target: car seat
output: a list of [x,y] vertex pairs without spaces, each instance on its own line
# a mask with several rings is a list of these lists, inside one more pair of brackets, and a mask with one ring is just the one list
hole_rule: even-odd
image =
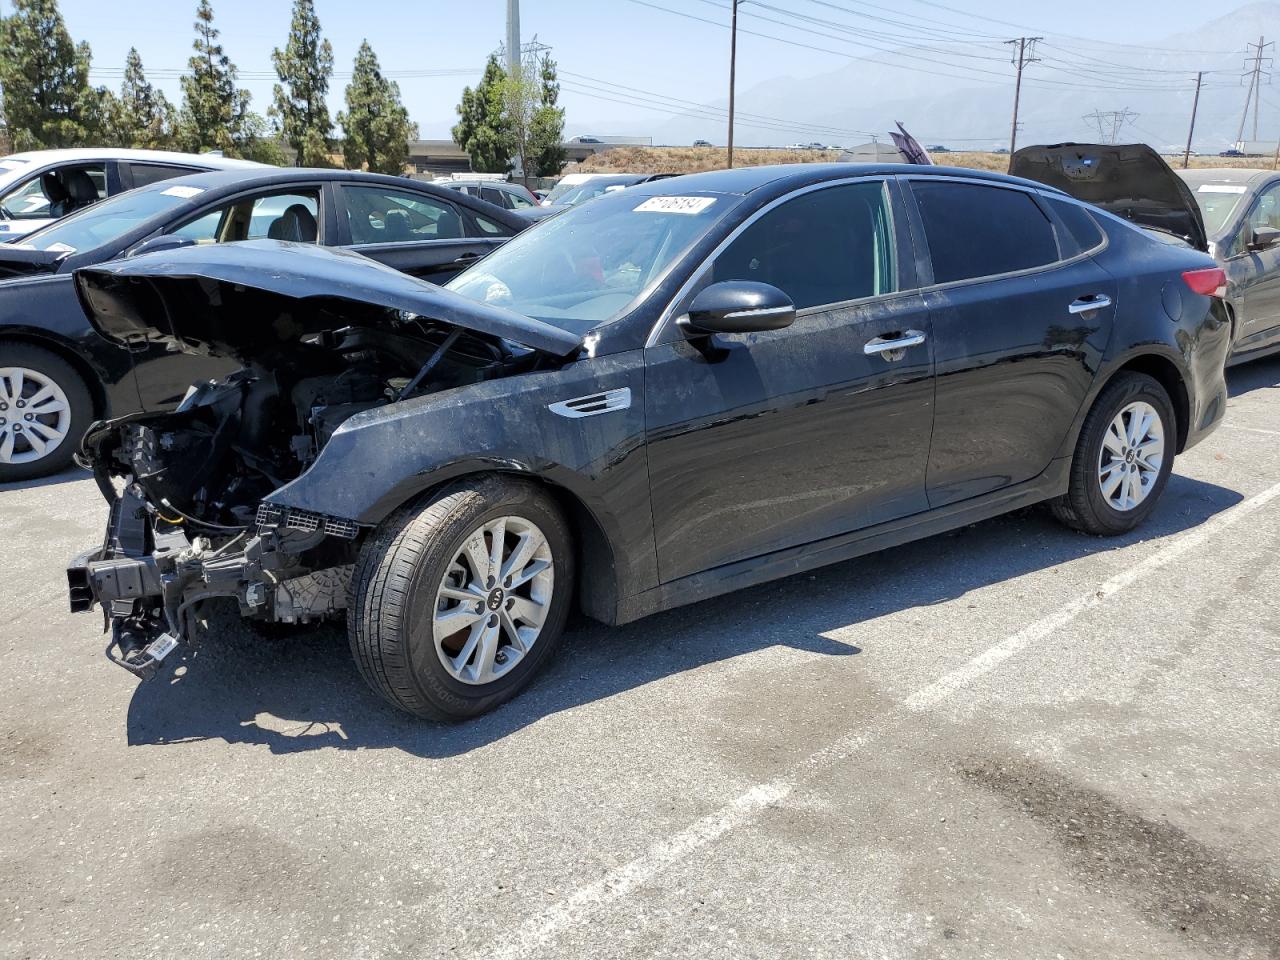
[[403,210],[388,210],[383,218],[384,226],[384,239],[389,242],[412,240],[412,236],[408,212]]
[[49,202],[49,216],[53,218],[61,218],[71,211],[68,194],[56,172],[45,172],[41,177],[41,188]]
[[60,176],[68,197],[68,208],[65,212],[69,213],[95,203],[100,199],[95,183],[85,170],[81,169],[63,170]]
[[300,203],[295,203],[286,208],[284,212],[269,225],[267,236],[271,239],[299,242],[315,242],[318,234],[317,223],[314,216],[306,206]]
[[445,208],[435,223],[436,228],[435,239],[458,239],[462,237],[462,223],[460,215],[450,208]]

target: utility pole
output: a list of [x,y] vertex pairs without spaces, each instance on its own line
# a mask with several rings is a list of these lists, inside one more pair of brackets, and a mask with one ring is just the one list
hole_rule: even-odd
[[1188,168],[1198,106],[1198,102],[1204,71],[1197,72],[1196,82],[1196,86],[1186,148],[1184,155],[1184,169]]
[[[1237,145],[1243,141],[1243,135],[1251,104],[1254,112],[1253,139],[1256,140],[1258,135],[1258,121],[1260,89],[1264,75],[1263,68],[1264,53],[1266,49],[1274,47],[1274,42],[1267,43],[1261,35],[1257,44],[1247,44],[1245,66],[1248,72],[1249,82],[1245,103],[1237,134]],[[1266,58],[1269,66],[1271,58]],[[1253,62],[1251,67],[1249,63],[1250,58]]]
[[[513,83],[519,80],[522,67],[522,58],[519,13],[519,0],[507,0],[506,49],[507,75]],[[524,158],[518,154],[514,159],[515,169],[519,171],[522,182],[528,187],[528,174]]]
[[736,46],[737,24],[739,0],[732,0],[730,65],[729,78],[728,128],[727,141],[727,168],[733,168],[734,132],[735,98],[736,60]]
[[1016,150],[1021,83],[1024,67],[1028,64],[1038,60],[1034,53],[1034,45],[1043,37],[1022,37],[1005,42],[1011,45],[1017,44],[1017,51],[1013,61],[1016,65],[1015,97],[1014,102],[1010,141],[1010,152],[1011,156]]

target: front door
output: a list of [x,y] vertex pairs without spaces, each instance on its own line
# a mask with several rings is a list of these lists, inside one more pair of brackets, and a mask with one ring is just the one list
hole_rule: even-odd
[[[710,282],[744,278],[769,283],[785,291],[800,309],[794,324],[780,331],[689,339],[671,322],[646,352],[646,413],[652,501],[660,579],[665,582],[732,562],[815,541],[925,509],[925,470],[933,411],[933,366],[928,313],[914,286],[910,257],[900,255],[907,235],[895,184],[865,179],[810,190],[777,203],[748,223],[705,267],[695,290]],[[904,337],[910,330],[923,340],[900,351],[879,351],[879,340]]]
[[1235,288],[1236,302],[1241,304],[1234,336],[1235,351],[1240,354],[1265,347],[1280,339],[1280,245],[1260,250],[1249,250],[1254,228],[1265,227],[1280,229],[1280,183],[1264,190],[1252,206],[1227,255],[1227,270]]
[[933,508],[987,493],[1033,478],[1045,470],[1063,443],[1093,381],[1098,359],[1108,343],[1118,284],[1077,245],[1061,248],[1052,218],[1034,195],[1015,188],[933,178],[910,181],[936,286],[925,292],[933,324],[937,378],[936,411],[928,469],[928,501]]

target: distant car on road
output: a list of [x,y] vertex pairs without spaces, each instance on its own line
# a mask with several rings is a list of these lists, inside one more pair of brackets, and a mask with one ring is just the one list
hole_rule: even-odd
[[78,148],[24,152],[0,158],[0,242],[11,242],[60,218],[108,197],[162,180],[210,170],[262,168],[266,165],[208,154],[189,154],[165,151],[103,148]]
[[1280,171],[1242,168],[1173,169],[1148,145],[1061,144],[1020,149],[1011,162],[1010,173],[1049,184],[1108,211],[1213,255],[1225,272],[1225,300],[1232,319],[1232,350],[1229,365],[1280,352]]
[[[261,238],[346,248],[432,282],[444,282],[528,225],[513,212],[427,183],[358,172],[262,167],[205,173],[153,184],[103,201],[33,233],[19,243],[0,245],[0,483],[40,476],[65,468],[82,433],[94,418],[173,407],[193,382],[230,371],[228,361],[170,351],[158,344],[134,343],[128,351],[93,332],[76,297],[71,272],[82,266],[190,245],[214,245]],[[13,416],[19,406],[25,409],[24,419]]]
[[693,142],[692,146],[697,147],[710,147],[714,145],[710,141],[702,139],[698,139]]
[[944,145],[933,145],[926,148],[930,153],[947,153],[951,152],[949,148]]
[[584,144],[598,144],[602,142],[599,138],[591,136],[580,136],[573,138],[572,142]]
[[458,178],[444,181],[431,181],[436,185],[447,189],[465,193],[509,210],[533,209],[539,206],[539,202],[532,192],[520,184],[503,181]]
[[1219,156],[1225,158],[1241,158],[1247,155],[1243,152],[1236,149],[1228,149],[1220,153]]

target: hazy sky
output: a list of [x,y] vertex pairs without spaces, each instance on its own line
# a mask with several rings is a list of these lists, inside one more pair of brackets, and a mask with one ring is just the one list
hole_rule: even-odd
[[[671,116],[667,105],[654,109],[605,101],[609,82],[636,91],[704,103],[724,96],[727,82],[728,30],[625,0],[524,0],[521,11],[523,37],[551,45],[566,80],[561,102],[567,109],[567,134],[647,134]],[[403,97],[424,137],[447,137],[461,88],[477,79],[487,54],[504,39],[506,0],[315,0],[324,32],[333,44],[337,71],[348,71],[361,38],[368,38],[386,71],[471,70],[471,74],[399,79]],[[875,30],[905,33],[910,29],[884,22],[967,25],[974,31],[1010,37],[1025,33],[1103,38],[1131,43],[1155,42],[1173,33],[1193,30],[1226,10],[1194,0],[1074,0],[1070,3],[1017,0],[774,0],[741,6],[740,26],[824,47],[821,35],[753,20],[786,10]],[[61,0],[61,8],[75,41],[88,40],[94,52],[95,82],[116,87],[128,47],[137,46],[149,73],[176,102],[179,90],[171,72],[185,67],[193,34],[195,0]],[[225,49],[242,72],[242,85],[252,91],[255,109],[264,112],[270,101],[270,51],[286,42],[291,0],[212,0]],[[837,68],[848,58],[745,35],[739,37],[739,91],[777,76],[810,76]],[[651,0],[652,4],[727,23],[726,0]],[[334,113],[340,107],[345,78],[337,77],[330,98]],[[720,143],[724,127],[708,119],[706,136]],[[0,0],[0,9],[11,10],[9,0]],[[779,142],[796,138],[779,132]]]

